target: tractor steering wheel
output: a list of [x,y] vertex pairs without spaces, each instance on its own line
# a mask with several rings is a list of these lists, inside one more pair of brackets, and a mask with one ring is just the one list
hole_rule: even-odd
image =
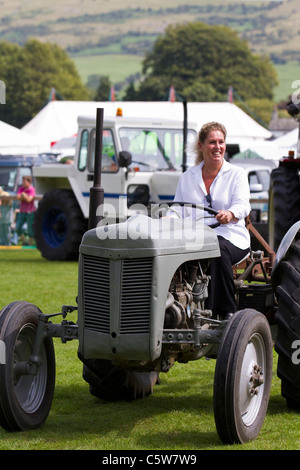
[[[173,207],[171,206],[179,206],[183,207],[186,206],[197,209],[197,208],[207,212],[211,215],[209,216],[201,216],[195,219],[197,221],[203,218],[214,218],[214,216],[218,214],[219,211],[216,210],[210,207],[204,206],[196,203],[182,202],[170,201],[172,202],[165,202],[161,205],[165,205],[164,204],[168,206],[170,211],[175,213],[179,218],[182,218],[182,213],[181,213]],[[212,224],[208,224],[209,227],[214,228],[215,228],[221,224],[218,222],[216,222]],[[159,211],[159,206],[158,209]]]

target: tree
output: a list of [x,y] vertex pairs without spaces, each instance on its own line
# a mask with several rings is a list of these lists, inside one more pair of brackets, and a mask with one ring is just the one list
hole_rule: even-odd
[[152,75],[141,81],[138,89],[135,94],[135,101],[154,101],[167,100],[167,96],[170,85],[169,78],[162,75],[160,76],[152,76]]
[[125,88],[124,100],[127,101],[135,101],[136,99],[136,92],[135,88],[134,83],[132,80],[128,85],[126,89]]
[[89,74],[86,84],[87,88],[90,89],[92,94],[94,95],[96,92],[99,85],[100,79],[101,79],[101,75],[97,74],[91,74],[90,76]]
[[[199,22],[194,22],[187,24],[174,26],[172,25],[167,28],[165,34],[160,36],[154,43],[153,50],[146,55],[143,64],[144,81],[140,84],[136,99],[163,99],[168,88],[172,84],[178,93],[186,98],[185,92],[189,94],[189,99],[196,101],[206,100],[225,99],[229,86],[233,87],[244,101],[250,98],[262,98],[273,99],[272,91],[277,82],[276,72],[271,62],[268,58],[255,55],[250,51],[246,41],[239,39],[237,33],[225,26],[212,26]],[[151,90],[151,84],[157,85]]]
[[75,66],[75,65],[64,50],[55,44],[46,43],[44,44],[34,39],[27,41],[24,47],[3,42],[0,42],[0,67],[1,79],[6,83],[6,104],[0,107],[0,119],[9,123],[17,127],[21,127],[31,119],[47,102],[51,88],[54,87],[65,100],[88,100],[90,96],[87,88],[83,85]]
[[112,84],[108,76],[101,76],[98,85],[94,99],[96,101],[102,102],[103,101],[109,101],[109,97],[110,91]]
[[215,89],[210,83],[206,84],[199,80],[195,80],[192,85],[184,88],[182,93],[186,100],[191,102],[195,101],[204,102],[223,101],[224,96],[218,93]]

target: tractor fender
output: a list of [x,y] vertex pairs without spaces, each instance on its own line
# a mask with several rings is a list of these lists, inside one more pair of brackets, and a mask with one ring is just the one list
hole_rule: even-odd
[[300,230],[300,221],[298,221],[290,227],[290,228],[284,236],[278,248],[272,272],[271,280],[274,291],[276,291],[276,288],[280,282],[281,278],[281,263],[285,258],[287,253],[297,234]]

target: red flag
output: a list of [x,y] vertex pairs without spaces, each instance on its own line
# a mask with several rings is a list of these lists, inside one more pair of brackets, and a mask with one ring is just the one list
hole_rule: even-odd
[[49,100],[50,101],[55,101],[56,99],[56,92],[54,87],[52,87],[50,91]]
[[115,93],[114,86],[111,86],[109,94],[109,101],[115,101]]
[[228,101],[229,103],[233,103],[233,88],[231,85],[228,90]]
[[174,86],[171,86],[169,92],[169,97],[168,101],[175,102],[176,98],[175,90]]

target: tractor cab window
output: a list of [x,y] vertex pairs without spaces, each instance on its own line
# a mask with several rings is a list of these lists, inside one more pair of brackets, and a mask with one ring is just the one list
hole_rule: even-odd
[[84,129],[81,134],[80,147],[79,152],[78,165],[78,169],[83,172],[86,168],[88,151],[88,143],[89,133],[87,129]]
[[[184,143],[183,140],[183,130],[168,130],[164,132],[164,145],[166,152],[175,168],[182,171],[183,157],[183,147]],[[187,136],[186,148],[187,154],[187,166],[194,166],[194,157],[191,151],[189,150],[193,144],[196,136],[196,132],[188,129]]]
[[[132,162],[131,166],[138,167],[140,171],[149,171],[173,169],[180,169],[182,164],[183,152],[183,131],[180,129],[165,129],[127,128],[120,128],[119,133],[122,150],[130,151],[132,158]],[[189,131],[189,138],[193,134]]]
[[[113,137],[111,130],[107,129],[103,129],[102,154],[102,164],[101,166],[102,172],[117,172],[118,168],[116,156],[116,152]],[[96,132],[95,128],[91,132],[90,151],[88,168],[90,172],[94,172],[95,154]]]
[[159,129],[157,130],[152,129],[122,128],[119,132],[122,150],[125,150],[130,152],[132,156],[132,162],[131,166],[138,167],[140,171],[152,171],[160,169],[167,169],[173,166],[166,155],[163,143],[163,136]]

